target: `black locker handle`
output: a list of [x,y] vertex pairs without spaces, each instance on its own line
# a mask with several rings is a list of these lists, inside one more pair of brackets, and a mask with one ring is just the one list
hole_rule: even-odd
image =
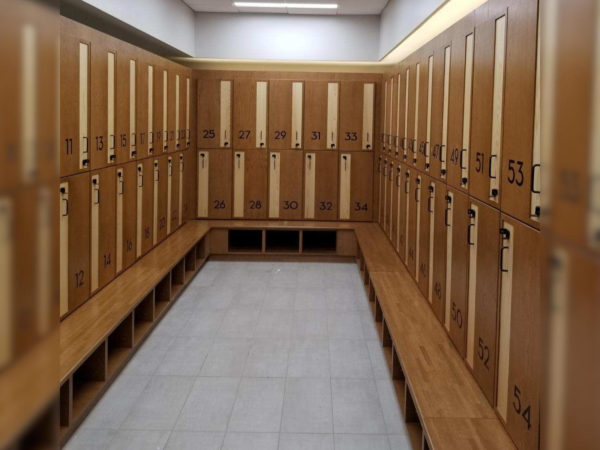
[[[68,216],[69,212],[69,200],[66,198],[62,198],[61,200],[65,202],[65,214],[62,215],[64,216]],[[60,188],[60,193],[63,194],[67,193],[66,192],[66,189],[63,187]]]
[[501,272],[505,273],[509,272],[509,270],[504,268],[504,251],[509,249],[509,247],[505,246],[504,245],[501,249],[500,254],[500,264]]
[[390,164],[389,177],[389,181],[393,181],[393,164]]
[[468,167],[464,167],[463,164],[464,159],[463,156],[466,151],[467,153],[467,149],[462,148],[460,152],[460,166],[461,170],[466,170],[467,168]]
[[476,244],[473,242],[471,242],[471,229],[476,225],[474,224],[468,224],[467,237],[467,241],[469,246],[472,246]]
[[401,173],[402,171],[400,167],[397,170],[396,183],[396,187],[400,187]]
[[109,136],[112,137],[112,148],[111,146],[110,150],[115,150],[116,144],[116,137],[114,134]]
[[131,145],[135,147],[137,144],[137,137],[136,133],[132,133],[133,140],[132,138],[133,144]]
[[489,177],[490,179],[494,179],[498,178],[496,176],[492,176],[492,162],[494,158],[497,158],[497,155],[491,154],[489,160]]
[[531,192],[536,194],[540,194],[542,192],[535,189],[535,181],[536,169],[540,169],[541,171],[541,165],[539,164],[535,164],[532,166],[531,185]]
[[277,155],[275,154],[270,155],[272,156],[273,164],[273,169],[276,170],[276,167]]

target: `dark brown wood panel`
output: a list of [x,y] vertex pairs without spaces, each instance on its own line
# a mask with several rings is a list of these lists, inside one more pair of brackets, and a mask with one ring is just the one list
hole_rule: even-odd
[[234,136],[233,145],[235,149],[252,149],[256,148],[256,117],[257,87],[256,80],[250,79],[235,79],[233,85],[233,134]]
[[340,100],[339,117],[340,130],[339,137],[339,148],[344,151],[349,150],[362,150],[363,114],[364,83],[357,81],[344,81],[340,83],[339,100]]
[[372,221],[373,196],[372,192],[373,188],[373,152],[353,152],[351,155],[351,170],[350,209],[350,220],[357,221]]
[[[233,170],[233,161],[232,150],[224,149],[213,149],[208,151],[210,160],[208,205],[209,217],[216,219],[229,219],[232,215],[233,199],[232,194]],[[199,159],[198,163],[201,164],[203,159],[202,152],[199,152]]]
[[267,150],[246,150],[244,158],[245,168],[244,183],[245,181],[244,193],[244,218],[253,219],[263,219],[267,217],[268,213],[268,161]]
[[135,162],[130,162],[120,167],[123,171],[124,184],[123,185],[123,271],[132,265],[136,260],[137,210],[137,166]]
[[286,150],[292,148],[292,81],[288,80],[270,80],[269,85],[270,93],[268,101],[269,121],[268,127],[269,131],[268,143],[269,149],[275,150],[276,149]]
[[419,288],[424,297],[428,299],[430,270],[429,265],[430,233],[430,223],[432,219],[431,199],[432,195],[430,188],[430,177],[425,174],[421,174],[421,182],[419,195],[420,201],[419,214],[420,212],[419,235],[419,240],[417,244],[419,247],[418,272],[419,276],[418,281]]
[[[100,184],[99,201],[99,223],[98,268],[98,289],[100,289],[110,282],[115,276],[116,248],[116,173],[114,167],[108,167],[91,173],[91,177],[98,175]],[[92,192],[92,203],[96,200]]]
[[137,107],[136,112],[136,148],[138,158],[144,158],[151,155],[148,151],[148,139],[149,141],[148,131],[148,67],[151,60],[156,57],[143,50],[137,48],[136,85],[136,103]]
[[146,254],[153,246],[153,193],[153,159],[147,158],[137,163],[142,165],[142,174],[143,172],[142,187],[143,191],[142,196],[142,236],[141,251],[142,255]]
[[446,272],[448,224],[446,218],[448,203],[446,186],[436,181],[435,191],[434,216],[434,241],[433,264],[433,269],[430,274],[432,287],[431,300],[431,305],[435,314],[439,321],[443,324],[445,319],[446,295]]
[[280,189],[279,218],[286,220],[301,220],[304,208],[303,203],[303,165],[304,161],[302,152],[291,150],[289,151],[283,151],[279,152],[280,158]]
[[338,216],[339,167],[338,152],[318,152],[315,156],[316,171],[315,178],[315,220],[337,220]]
[[304,105],[304,137],[303,141],[304,149],[309,150],[326,150],[328,141],[327,135],[328,93],[328,81],[320,81],[311,80],[304,83],[305,90]]

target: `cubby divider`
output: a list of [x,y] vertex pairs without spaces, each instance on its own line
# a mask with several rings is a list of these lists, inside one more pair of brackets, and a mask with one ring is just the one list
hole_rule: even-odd
[[266,230],[265,249],[267,253],[291,253],[295,254],[300,253],[300,230]]
[[185,260],[185,284],[193,277],[196,272],[197,265],[196,262],[196,248],[191,249],[186,255]]
[[312,254],[336,254],[337,250],[337,231],[333,230],[332,231],[328,230],[320,231],[322,230],[305,230],[302,232],[303,236],[303,241],[302,252]]
[[145,337],[151,327],[157,313],[155,309],[154,298],[154,290],[149,293],[146,296],[138,305],[135,309],[133,314],[134,324],[134,343],[137,344]]
[[126,360],[134,344],[134,314],[130,313],[121,323],[109,336],[107,340],[108,348],[108,376],[110,377],[120,369]]
[[185,258],[178,263],[174,267],[171,272],[171,294],[170,299],[174,299],[179,293],[183,287],[185,283]]
[[207,247],[207,242],[205,238],[204,238],[198,242],[195,247],[197,263],[203,261],[207,258],[207,252],[206,245]]
[[155,315],[157,317],[161,315],[169,303],[171,299],[171,271],[157,284],[154,291],[154,295]]
[[82,416],[91,405],[105,384],[107,379],[107,348],[106,341],[103,341],[94,351],[72,375],[72,418],[75,422]]

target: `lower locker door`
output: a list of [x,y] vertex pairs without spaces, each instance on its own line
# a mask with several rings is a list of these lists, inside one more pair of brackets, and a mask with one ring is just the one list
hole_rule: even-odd
[[400,233],[399,242],[400,256],[403,262],[407,265],[408,257],[408,235],[410,216],[410,196],[411,170],[405,170],[401,190],[401,200],[400,223]]
[[417,268],[419,289],[425,298],[429,298],[429,277],[430,269],[429,265],[430,257],[430,226],[432,213],[430,212],[431,204],[431,187],[430,178],[426,175],[422,173],[419,194],[419,217],[417,234],[418,238],[417,247],[418,245],[418,264]]
[[302,186],[303,162],[303,156],[301,152],[295,151],[282,151],[278,152],[271,152],[269,158],[269,218],[276,218],[290,220],[301,220],[303,208],[302,202],[303,184]]
[[394,178],[394,199],[392,225],[392,241],[397,252],[400,253],[400,242],[402,209],[403,205],[402,200],[403,185],[402,168],[399,164],[395,169]]
[[384,208],[383,201],[383,188],[384,184],[383,169],[383,158],[380,156],[378,156],[377,161],[376,173],[377,181],[377,192],[376,190],[377,198],[377,221],[382,227],[384,222],[383,215]]
[[91,289],[92,293],[104,286],[115,277],[115,262],[116,228],[115,223],[116,203],[115,199],[116,179],[116,173],[114,168],[106,168],[91,174],[91,222],[90,226],[91,240],[91,255],[90,259],[91,269]]
[[305,152],[304,159],[305,180],[304,193],[304,197],[305,211],[304,218],[312,220],[337,220],[338,212],[338,152],[318,151],[310,153]]
[[120,167],[123,169],[123,194],[122,199],[123,203],[122,216],[123,231],[122,250],[123,264],[122,268],[126,269],[136,261],[136,240],[137,228],[136,224],[137,216],[137,166],[135,162],[131,162]]
[[540,416],[539,412],[541,367],[542,363],[541,318],[542,305],[540,288],[541,278],[540,254],[541,250],[540,233],[531,228],[503,215],[501,219],[502,223],[500,267],[501,298],[498,367],[497,398],[497,411],[506,424],[507,430],[518,447],[524,449],[538,449]]
[[394,206],[395,166],[394,162],[390,162],[388,166],[388,174],[386,184],[386,189],[388,193],[387,198],[388,198],[387,217],[387,233],[389,238],[392,239],[392,233],[394,217],[393,215],[394,211]]
[[172,218],[173,208],[173,190],[174,190],[173,186],[174,164],[173,159],[170,155],[167,159],[167,171],[166,175],[167,187],[167,215],[166,220],[167,236],[171,233]]
[[232,174],[233,166],[232,157],[233,155],[232,150],[225,149],[199,151],[197,160],[198,170],[198,217],[207,217],[217,219],[228,219],[232,217],[232,184],[233,178]]
[[[138,166],[138,186],[141,184],[142,195],[141,193],[142,202],[141,242],[137,243],[141,250],[140,256],[145,254],[153,247],[153,217],[154,213],[153,194],[153,159],[144,159]],[[140,165],[142,170],[140,171]]]
[[340,171],[339,175],[340,179],[340,220],[365,221],[370,221],[372,218],[372,189],[373,157],[371,152],[349,152],[340,154]]
[[433,252],[429,252],[433,259],[430,262],[431,271],[430,278],[431,293],[430,302],[438,320],[443,324],[445,312],[446,286],[447,236],[449,225],[449,210],[446,190],[444,185],[436,182],[434,191],[435,199],[433,202]]
[[388,177],[389,165],[387,159],[383,159],[381,163],[380,182],[380,203],[381,207],[380,220],[380,225],[387,234],[388,220],[388,188],[387,190],[388,182],[387,184]]
[[61,315],[68,313],[84,302],[90,295],[90,257],[89,253],[90,243],[90,212],[89,191],[90,177],[89,173],[67,177],[60,185],[61,215],[61,243],[60,247],[61,269],[61,304],[60,309]]
[[469,266],[467,336],[467,363],[490,404],[494,404],[496,364],[497,358],[496,344],[497,340],[498,296],[498,274],[500,235],[498,231],[500,227],[500,214],[497,210],[477,201],[471,201],[469,214],[470,220],[468,235],[469,243]]
[[398,230],[397,223],[399,208],[398,197],[399,199],[399,182],[398,177],[400,173],[399,166],[394,165],[391,176],[390,187],[391,192],[390,199],[391,204],[390,207],[390,223],[389,238],[395,249],[397,244],[397,232]]
[[421,176],[415,171],[413,171],[409,186],[407,221],[407,255],[406,264],[410,274],[418,283],[418,272],[417,268],[418,264],[418,222],[420,222],[420,210]]
[[449,190],[452,199],[451,206],[451,232],[452,240],[451,247],[450,272],[447,277],[447,289],[449,288],[450,298],[446,305],[446,325],[452,341],[461,355],[465,358],[466,352],[467,306],[467,293],[468,259],[469,253],[468,249],[467,236],[469,221],[468,211],[469,207],[469,200],[467,196],[456,190]]
[[167,235],[167,225],[168,203],[168,176],[167,178],[168,165],[167,156],[163,155],[156,160],[158,164],[155,168],[155,184],[156,206],[156,220],[154,224],[156,231],[156,240],[155,245],[165,239]]
[[180,154],[171,156],[172,159],[170,169],[171,174],[170,179],[170,218],[169,233],[173,232],[178,228],[181,216],[181,207],[182,199],[180,196],[183,179],[181,172]]
[[234,153],[233,169],[234,173],[234,217],[241,217],[251,219],[265,219],[267,215],[268,203],[267,150],[252,150],[250,151],[238,151]]

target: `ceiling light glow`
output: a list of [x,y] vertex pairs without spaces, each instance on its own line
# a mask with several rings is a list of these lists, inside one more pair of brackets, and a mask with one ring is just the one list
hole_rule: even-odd
[[337,9],[339,4],[331,3],[290,3],[280,2],[276,3],[268,2],[249,2],[241,1],[239,2],[235,2],[233,3],[235,7],[252,8],[286,8],[290,9],[293,8],[298,9],[302,8],[309,9]]

